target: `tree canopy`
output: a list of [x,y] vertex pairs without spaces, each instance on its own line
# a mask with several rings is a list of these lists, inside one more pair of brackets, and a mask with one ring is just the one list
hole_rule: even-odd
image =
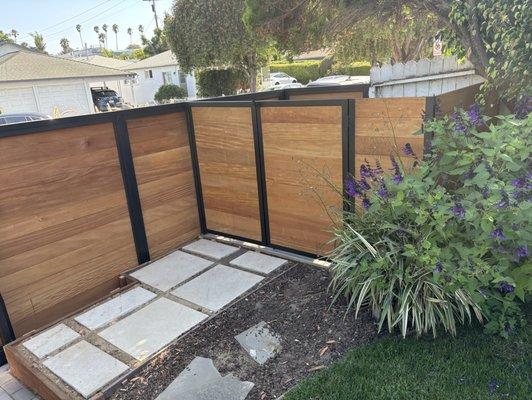
[[469,58],[474,65],[478,73],[488,80],[488,86],[499,91],[500,95],[510,100],[531,93],[531,84],[529,66],[532,60],[532,48],[530,44],[532,37],[532,0],[340,0],[245,0],[246,4],[244,19],[247,25],[262,35],[274,38],[279,45],[289,51],[297,52],[308,49],[326,41],[334,41],[342,34],[358,27],[360,23],[373,20],[380,24],[390,19],[399,7],[408,7],[416,18],[422,18],[429,13],[437,17],[447,33],[447,43],[452,42],[456,50]]
[[255,91],[257,70],[267,60],[264,56],[268,48],[266,40],[256,37],[251,30],[247,29],[242,20],[242,16],[245,4],[243,0],[176,0],[170,16],[165,22],[166,35],[171,48],[176,56],[179,64],[184,71],[188,72],[196,68],[226,67],[231,66],[245,71],[248,76],[251,89]]

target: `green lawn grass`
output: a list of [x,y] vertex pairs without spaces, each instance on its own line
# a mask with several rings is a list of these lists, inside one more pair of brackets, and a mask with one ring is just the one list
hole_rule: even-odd
[[480,328],[463,329],[456,338],[406,338],[385,337],[363,347],[352,349],[343,360],[316,374],[292,390],[285,396],[285,400],[358,400],[375,399],[436,400],[513,399],[525,400],[532,398],[532,359],[530,345],[526,330],[506,340],[498,337],[484,335]]

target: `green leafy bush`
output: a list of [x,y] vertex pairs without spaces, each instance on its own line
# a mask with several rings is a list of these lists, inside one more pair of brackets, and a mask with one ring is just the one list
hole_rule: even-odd
[[233,68],[229,68],[225,69],[213,69],[198,71],[196,77],[197,78],[198,92],[199,96],[204,97],[213,97],[225,95],[234,95],[240,87],[245,87],[246,78],[244,72]]
[[283,72],[297,79],[301,84],[306,84],[310,81],[316,80],[321,76],[326,74],[326,71],[322,71],[321,67],[322,61],[300,61],[289,63],[291,62],[274,63],[270,64],[270,73],[279,72]]
[[[331,255],[334,275],[333,286],[338,296],[345,295],[357,313],[365,304],[370,307],[381,328],[386,324],[390,331],[399,326],[403,336],[412,328],[418,335],[431,331],[435,335],[439,327],[452,334],[456,334],[456,325],[475,318],[481,321],[487,320],[486,330],[506,336],[523,321],[519,305],[527,301],[532,289],[532,265],[529,260],[528,249],[532,236],[530,217],[532,210],[532,139],[530,133],[532,126],[532,114],[522,119],[514,117],[498,117],[495,122],[488,123],[475,106],[467,112],[461,110],[448,117],[426,124],[426,131],[434,134],[431,152],[427,160],[407,174],[400,161],[392,160],[394,167],[392,173],[385,173],[380,166],[361,165],[360,180],[349,179],[346,183],[347,195],[358,198],[353,211],[345,213],[345,224],[335,232],[338,245]],[[408,144],[404,150],[409,157],[415,156]]]
[[177,85],[170,84],[166,84],[161,86],[155,94],[154,98],[157,102],[162,103],[169,100],[187,98],[187,90]]
[[338,75],[348,75],[353,76],[370,75],[371,64],[368,62],[356,62],[346,65],[337,63],[332,66],[331,73]]

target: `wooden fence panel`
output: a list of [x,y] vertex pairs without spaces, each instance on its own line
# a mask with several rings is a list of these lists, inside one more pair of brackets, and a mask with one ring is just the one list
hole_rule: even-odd
[[254,141],[252,115],[252,107],[248,106],[241,107],[229,105],[220,106],[193,106],[192,110],[194,127],[207,228],[209,230],[261,241],[261,230]]
[[160,257],[175,249],[180,245],[199,236],[199,225],[186,118],[184,110],[180,112],[127,120],[129,134],[147,238],[151,259]]
[[412,98],[362,99],[355,101],[355,175],[359,177],[360,167],[367,159],[373,166],[378,159],[384,170],[391,170],[390,154],[401,159],[406,167],[410,167],[415,159],[411,157],[406,157],[402,150],[405,145],[409,143],[417,156],[422,159],[424,142],[424,136],[418,134],[422,128],[424,111],[426,106],[426,98],[422,97]]
[[330,248],[326,244],[332,237],[333,224],[330,213],[343,207],[340,194],[330,188],[328,181],[341,190],[343,181],[342,144],[343,125],[342,120],[343,110],[341,105],[269,106],[261,106],[260,111],[262,127],[270,236],[272,244],[303,251],[313,254],[323,254]]
[[136,265],[137,260],[112,123],[103,123],[40,133],[6,137],[0,139],[0,231],[0,289],[17,336],[53,320],[103,296],[119,285],[118,277],[121,272]]

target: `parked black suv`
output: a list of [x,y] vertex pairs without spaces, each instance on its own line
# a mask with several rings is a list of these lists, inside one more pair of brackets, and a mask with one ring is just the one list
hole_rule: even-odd
[[106,87],[92,87],[91,90],[93,102],[97,109],[102,112],[108,111],[112,108],[123,108],[123,101],[121,97],[117,93],[117,92]]

